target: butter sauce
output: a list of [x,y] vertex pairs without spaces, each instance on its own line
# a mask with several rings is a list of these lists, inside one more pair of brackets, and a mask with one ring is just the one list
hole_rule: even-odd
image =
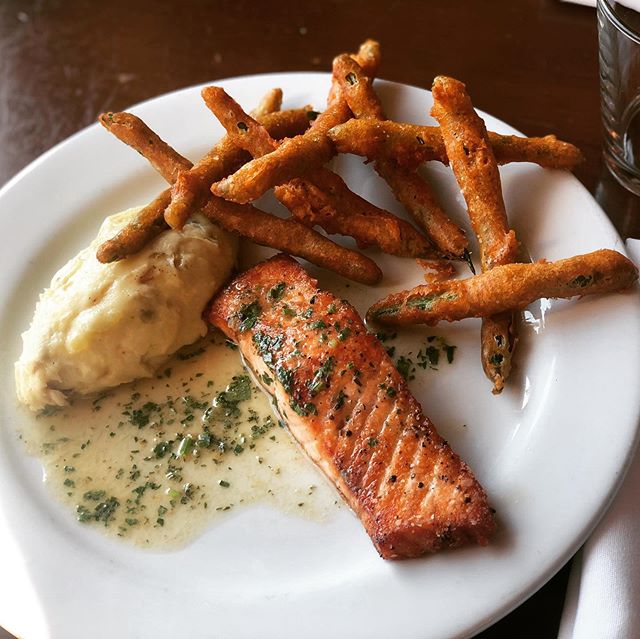
[[29,452],[41,460],[46,484],[81,523],[138,545],[156,548],[175,548],[186,544],[216,520],[253,502],[264,502],[285,513],[299,515],[320,521],[329,517],[342,503],[334,488],[306,458],[271,409],[268,398],[254,385],[234,347],[216,333],[185,349],[154,378],[123,385],[107,393],[76,400],[68,407],[44,410],[37,416],[27,415],[19,433]]

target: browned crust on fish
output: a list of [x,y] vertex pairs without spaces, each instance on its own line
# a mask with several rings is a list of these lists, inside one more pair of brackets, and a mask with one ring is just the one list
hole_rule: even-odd
[[388,559],[406,558],[471,543],[487,544],[496,524],[485,493],[467,466],[442,439],[413,396],[380,342],[368,332],[354,308],[326,291],[318,290],[316,283],[295,260],[281,254],[243,273],[215,298],[208,313],[209,321],[237,343],[244,357],[274,399],[291,432],[309,456],[332,481],[361,520],[381,556]]

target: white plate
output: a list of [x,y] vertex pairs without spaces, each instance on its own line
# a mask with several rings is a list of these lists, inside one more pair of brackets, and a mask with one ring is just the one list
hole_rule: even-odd
[[[0,221],[5,248],[0,255],[0,330],[4,376],[0,388],[0,624],[22,638],[129,637],[274,637],[431,638],[469,636],[501,617],[535,591],[565,563],[593,528],[618,486],[636,439],[640,384],[640,323],[637,293],[532,306],[517,356],[518,368],[508,390],[494,398],[479,366],[478,322],[474,320],[436,329],[459,347],[453,364],[421,375],[411,386],[442,433],[471,465],[498,512],[499,532],[490,547],[464,549],[403,563],[379,560],[358,521],[345,508],[325,524],[287,517],[262,507],[249,508],[211,529],[183,550],[169,553],[137,550],[77,525],[72,514],[50,499],[42,484],[39,464],[25,453],[15,434],[15,400],[10,366],[20,352],[19,332],[27,326],[37,296],[55,269],[90,240],[105,215],[148,200],[163,187],[161,179],[136,155],[95,124],[53,149],[18,175],[0,193]],[[619,237],[587,191],[570,175],[520,163],[500,169],[511,223],[533,258],[555,259],[606,247],[623,250]],[[197,86],[158,98],[132,109],[170,143],[193,159],[198,158],[222,132],[203,104]],[[286,106],[324,105],[329,75],[304,73],[252,76],[219,82],[248,109],[268,87],[283,87]],[[419,283],[422,271],[410,260],[379,258],[386,277],[380,287],[364,291],[321,273],[321,283],[353,299],[360,309],[388,291]],[[431,97],[425,90],[380,81],[378,85],[388,114],[395,119],[427,123]],[[359,158],[341,157],[335,163],[354,189],[390,210],[399,210],[385,186]],[[464,223],[464,206],[449,169],[435,163],[427,169],[450,213]],[[487,127],[505,134],[515,130],[487,115]],[[261,205],[274,206],[267,196]]]

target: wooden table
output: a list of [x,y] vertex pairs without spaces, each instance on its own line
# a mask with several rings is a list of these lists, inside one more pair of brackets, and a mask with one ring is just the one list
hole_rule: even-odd
[[[638,204],[608,177],[601,161],[595,10],[551,0],[496,0],[480,3],[473,0],[331,0],[263,2],[234,1],[82,0],[2,0],[0,12],[0,184],[59,141],[92,122],[102,110],[116,110],[167,91],[220,78],[272,71],[327,70],[335,53],[353,49],[368,36],[382,41],[384,59],[380,77],[428,88],[435,74],[447,74],[464,79],[476,105],[530,135],[554,133],[582,148],[588,160],[575,174],[596,195],[624,235],[640,232]],[[541,590],[503,620],[478,636],[484,639],[556,636],[569,569],[565,567]],[[0,628],[0,639],[12,637]],[[71,183],[74,176],[60,176]]]

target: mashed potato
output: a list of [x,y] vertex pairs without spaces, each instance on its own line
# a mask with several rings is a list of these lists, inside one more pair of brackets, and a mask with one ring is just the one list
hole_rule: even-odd
[[237,256],[237,239],[199,215],[188,222],[182,232],[166,231],[156,238],[141,252],[127,259],[109,264],[100,264],[95,256],[98,245],[112,236],[129,221],[138,209],[132,209],[107,218],[92,244],[67,263],[54,277],[49,288],[41,294],[30,328],[23,335],[23,352],[15,367],[17,398],[35,411],[49,405],[66,405],[71,394],[88,394],[144,377],[150,377],[178,348],[195,341],[206,333],[207,327],[201,316],[207,302],[229,277]]

